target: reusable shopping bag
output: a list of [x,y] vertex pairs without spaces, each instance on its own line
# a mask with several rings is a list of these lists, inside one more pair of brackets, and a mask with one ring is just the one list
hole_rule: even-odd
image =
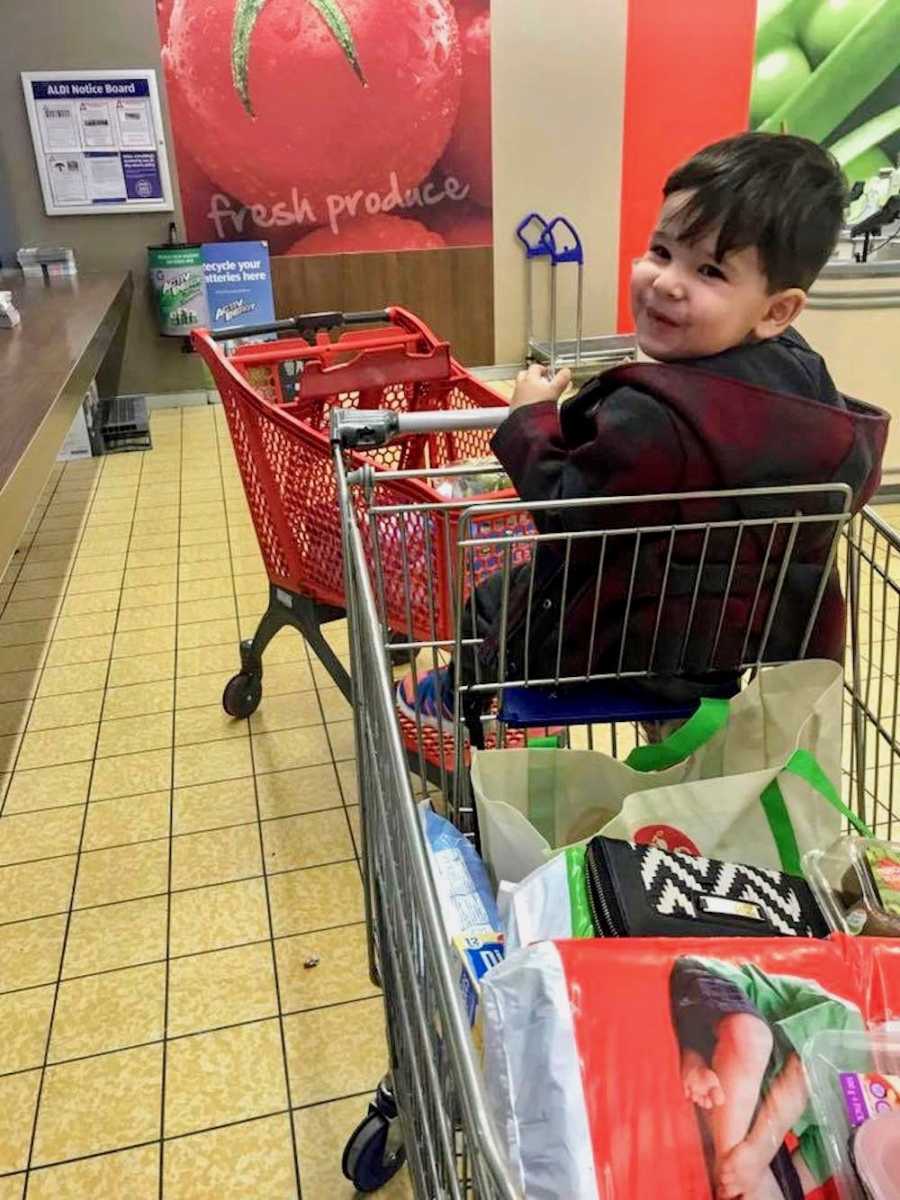
[[[832,1174],[817,1115],[799,1060],[811,1038],[828,1029],[840,1036],[893,1019],[900,1010],[900,942],[835,935],[830,939],[598,939],[545,942],[513,952],[483,977],[484,1075],[489,1107],[520,1192],[530,1200],[646,1200],[650,1197],[711,1200],[730,1173],[728,1194],[771,1195],[774,1175],[784,1194],[826,1200]],[[711,1143],[711,1120],[731,1106],[742,1107],[752,1120],[747,1133],[771,1149],[771,1156],[727,1163],[706,1152]],[[774,1125],[767,1099],[780,1079],[798,1100],[788,1128]],[[747,1087],[735,1090],[735,1079],[754,1086],[748,1109]],[[798,1188],[800,1170],[815,1190]]]
[[639,747],[623,762],[597,751],[536,749],[473,751],[471,778],[477,808],[482,855],[497,881],[518,882],[559,850],[598,833],[623,839],[800,874],[798,853],[835,842],[846,815],[833,787],[840,778],[843,687],[841,667],[827,660],[808,660],[765,669],[733,700],[704,700],[694,717],[661,744]]

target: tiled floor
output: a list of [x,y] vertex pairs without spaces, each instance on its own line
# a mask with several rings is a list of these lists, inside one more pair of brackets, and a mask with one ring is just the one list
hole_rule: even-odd
[[[0,592],[0,1200],[92,1197],[189,1199],[338,1200],[353,1193],[340,1174],[340,1154],[386,1064],[382,1002],[367,979],[349,708],[291,629],[283,632],[267,652],[264,706],[249,723],[229,721],[219,705],[223,684],[237,666],[237,636],[251,633],[265,601],[265,580],[220,407],[155,411],[152,450],[57,467]],[[381,1194],[393,1200],[409,1194],[405,1173]],[[336,631],[335,646],[346,650],[346,631]]]

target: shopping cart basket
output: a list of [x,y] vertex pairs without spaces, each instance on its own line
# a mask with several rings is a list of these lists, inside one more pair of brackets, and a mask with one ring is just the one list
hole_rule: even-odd
[[[381,492],[390,486],[390,475],[356,470],[345,449],[358,435],[342,413],[334,421],[336,474],[340,491],[353,678],[356,691],[354,709],[366,904],[373,978],[383,985],[390,1057],[390,1083],[381,1088],[345,1150],[344,1171],[361,1189],[375,1189],[408,1160],[416,1197],[507,1197],[516,1194],[488,1116],[484,1084],[473,1056],[415,803],[431,799],[466,829],[473,814],[458,778],[447,774],[445,795],[436,795],[408,757],[394,703],[392,660],[395,650],[387,636],[386,599],[370,550],[398,516]],[[814,528],[823,557],[809,615],[811,624],[833,565],[837,569],[849,614],[845,696],[844,794],[848,804],[883,838],[895,834],[894,789],[900,762],[898,679],[900,675],[900,537],[869,508],[852,518],[845,488],[780,489],[760,495],[769,512],[731,521],[732,538],[762,538],[770,554],[759,566],[760,577],[776,583],[760,613],[747,623],[760,632],[741,644],[741,660],[751,667],[763,661],[789,563]],[[654,522],[615,529],[609,536],[629,538],[637,561],[639,541],[662,537],[663,562],[673,566],[679,537],[689,538],[697,562],[712,553],[723,523],[694,520],[677,529]],[[477,504],[458,515],[456,553],[445,559],[453,573],[449,586],[461,599],[468,560],[494,506]],[[629,719],[596,731],[588,715],[584,726],[571,732],[572,744],[628,752],[641,737],[640,725]],[[561,693],[562,672],[555,678],[494,677],[477,685],[535,693],[551,701]],[[514,509],[507,510],[507,535],[498,539],[495,527],[487,537],[501,543],[500,568],[508,573],[523,535]],[[459,606],[452,651],[458,655],[471,637]],[[458,688],[452,732],[459,747],[465,739]],[[416,646],[428,667],[444,642]],[[600,672],[588,672],[587,687],[605,683]],[[571,531],[558,536],[571,547],[580,537]],[[628,498],[656,505],[671,497]],[[578,501],[569,506],[573,513],[598,501]],[[808,637],[805,627],[795,647],[799,655]],[[613,670],[614,683],[636,670]],[[645,640],[644,651],[652,659],[653,637]],[[408,418],[401,416],[395,426],[402,433]]]
[[[240,671],[226,685],[222,702],[229,715],[246,718],[257,708],[262,697],[263,653],[271,638],[287,624],[299,629],[346,698],[351,697],[347,670],[322,633],[322,625],[345,614],[338,510],[328,431],[331,411],[337,407],[366,413],[379,408],[395,415],[484,408],[505,403],[452,359],[448,344],[438,339],[420,319],[397,307],[381,312],[315,314],[220,333],[194,332],[193,342],[211,370],[224,407],[241,476],[269,580],[269,603],[253,638],[240,643]],[[483,428],[404,433],[386,445],[364,449],[364,417],[360,424],[359,450],[350,453],[353,465],[410,472],[406,477],[396,477],[391,486],[395,501],[418,507],[379,546],[379,569],[389,601],[386,620],[400,642],[433,635],[449,637],[453,626],[453,599],[445,587],[433,593],[425,581],[447,579],[446,557],[454,543],[451,514],[428,506],[442,498],[415,472],[487,456],[490,433]],[[219,342],[273,333],[296,336],[240,346],[228,357]],[[496,564],[482,563],[478,573],[489,573]],[[366,324],[364,331],[345,328]]]

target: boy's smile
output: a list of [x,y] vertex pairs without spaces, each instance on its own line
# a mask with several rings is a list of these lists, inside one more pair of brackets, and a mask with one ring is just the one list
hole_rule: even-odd
[[730,252],[720,261],[715,257],[718,229],[711,230],[692,244],[679,236],[684,224],[682,216],[690,192],[678,192],[667,198],[646,254],[634,263],[631,282],[631,302],[640,349],[660,362],[711,356],[749,341],[776,336],[787,326],[802,306],[804,295],[798,288],[771,295],[755,246]]

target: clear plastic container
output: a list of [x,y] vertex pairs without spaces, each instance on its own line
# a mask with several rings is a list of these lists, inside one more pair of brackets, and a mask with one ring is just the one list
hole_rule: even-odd
[[883,1030],[869,1033],[822,1031],[809,1040],[803,1054],[814,1114],[841,1200],[896,1200],[900,1194],[900,1035]]
[[854,935],[889,937],[900,937],[900,843],[849,836],[842,838],[829,851],[813,850],[804,855],[803,865],[806,877],[831,929],[838,932]]

